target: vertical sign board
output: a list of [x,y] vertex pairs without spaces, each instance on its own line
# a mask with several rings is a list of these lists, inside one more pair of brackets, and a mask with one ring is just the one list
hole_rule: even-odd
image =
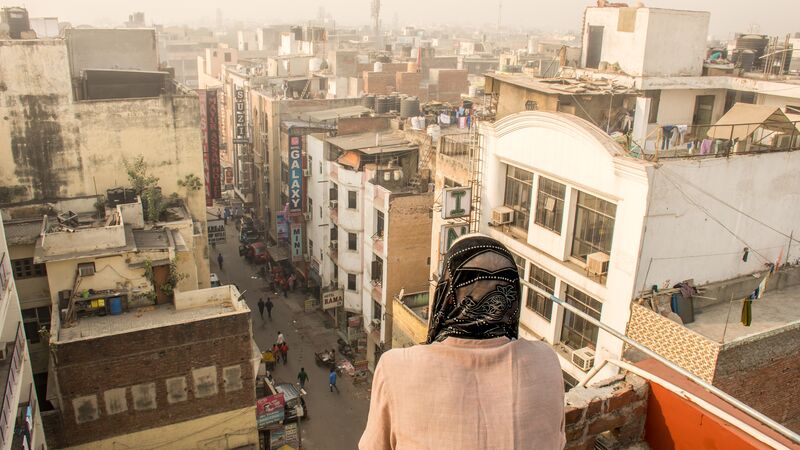
[[302,227],[300,223],[292,223],[290,228],[291,232],[291,253],[293,261],[302,260],[303,258],[303,254],[302,250],[303,244]]
[[303,208],[302,187],[302,160],[301,162],[302,153],[301,136],[289,136],[289,211],[295,215],[302,212]]
[[203,155],[204,169],[204,185],[206,189],[206,206],[213,206],[213,199],[210,193],[210,169],[208,137],[207,96],[208,98],[208,90],[199,90],[200,114],[200,118],[201,138]]
[[245,90],[240,87],[234,86],[234,143],[247,143],[246,111],[246,103]]
[[440,246],[440,254],[442,255],[446,254],[456,239],[464,235],[469,233],[469,225],[465,223],[461,224],[450,224],[442,225],[439,244]]
[[207,192],[207,203],[212,203],[210,199],[217,199],[221,198],[221,176],[220,153],[219,117],[218,104],[218,95],[216,90],[210,90],[206,92],[206,107],[207,111],[206,115],[208,163]]
[[442,209],[442,219],[451,219],[469,216],[471,212],[471,188],[456,187],[454,188],[447,188],[443,190],[444,198]]

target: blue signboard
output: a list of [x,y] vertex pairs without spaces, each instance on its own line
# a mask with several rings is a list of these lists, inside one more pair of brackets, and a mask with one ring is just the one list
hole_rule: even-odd
[[303,170],[302,165],[302,159],[301,140],[300,136],[290,136],[289,149],[289,196],[290,212],[298,213],[302,211],[303,207],[302,190]]

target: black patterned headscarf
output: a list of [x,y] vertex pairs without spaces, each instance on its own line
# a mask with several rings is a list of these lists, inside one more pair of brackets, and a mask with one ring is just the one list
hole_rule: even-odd
[[503,336],[517,339],[520,313],[520,283],[518,271],[512,255],[501,242],[481,234],[471,234],[458,239],[447,253],[440,278],[436,288],[428,332],[427,343],[444,340],[448,337],[472,339],[486,339]]

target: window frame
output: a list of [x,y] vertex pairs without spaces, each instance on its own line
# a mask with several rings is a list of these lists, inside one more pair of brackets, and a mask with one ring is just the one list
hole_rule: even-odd
[[[529,287],[525,306],[529,309],[550,323],[552,318],[553,303],[551,300],[540,293]],[[556,281],[556,277],[552,274],[539,266],[531,262],[528,271],[528,282],[537,287],[553,295],[555,293]],[[546,284],[552,280],[552,285]]]
[[[346,287],[348,291],[355,292],[359,291],[358,290],[357,275],[352,273],[347,273],[347,283]],[[351,279],[352,281],[352,288],[351,285]]]
[[356,233],[348,232],[348,251],[352,251],[357,252],[358,250],[358,234]]
[[347,208],[353,210],[357,210],[358,208],[358,192],[353,190],[348,190],[348,200],[347,198],[348,203]]
[[[599,327],[590,323],[582,317],[565,309],[558,341],[570,349],[576,350],[584,347],[597,348],[597,342],[599,334]],[[564,298],[566,303],[571,305],[588,314],[598,320],[601,318],[603,304],[598,300],[566,283]],[[570,343],[572,338],[576,336],[580,338],[579,343],[574,346]],[[568,333],[572,333],[572,335],[564,336]]]
[[[503,205],[514,211],[514,217],[511,226],[519,230],[523,231],[527,234],[530,223],[531,209],[533,190],[533,180],[534,176],[533,172],[510,165],[506,165],[506,169],[503,200]],[[517,171],[530,175],[530,180],[527,181],[517,177]],[[511,187],[518,192],[509,192]],[[525,198],[525,190],[527,186],[527,198]],[[513,202],[515,196],[519,201]],[[521,216],[525,216],[525,220],[521,220]],[[510,174],[513,170],[514,174]]]
[[[538,178],[537,189],[537,197],[536,208],[534,214],[534,223],[539,226],[555,233],[561,235],[563,226],[564,212],[567,188],[568,189],[567,185],[546,177],[540,175]],[[554,202],[553,212],[546,209],[547,200],[552,198]],[[560,188],[561,198],[558,197],[558,192],[553,192],[552,188]],[[542,186],[544,182],[550,185],[548,186]],[[552,189],[546,190],[547,187]]]
[[12,273],[15,280],[46,277],[47,275],[46,264],[38,264],[34,263],[34,257],[29,258],[22,258],[10,260],[11,263]]
[[[616,219],[616,204],[589,193],[578,190],[574,213],[574,222],[570,248],[570,257],[585,264],[587,256],[592,253],[601,252],[610,256]],[[581,257],[579,245],[587,245],[592,250]],[[597,235],[597,239],[601,242],[596,242],[585,239],[586,232]],[[591,206],[581,202],[586,197],[592,197],[596,206]],[[593,217],[602,222],[599,227],[591,225]],[[608,233],[607,248],[603,245],[604,233]],[[612,211],[609,213],[602,210],[603,205]],[[579,233],[579,227],[587,229]],[[604,232],[603,230],[610,224],[610,228]],[[588,218],[583,220],[584,215]]]

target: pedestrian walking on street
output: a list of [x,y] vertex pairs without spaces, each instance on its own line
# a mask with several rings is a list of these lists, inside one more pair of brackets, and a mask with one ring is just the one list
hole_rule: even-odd
[[330,368],[329,378],[329,382],[330,392],[333,392],[334,388],[336,391],[338,395],[340,392],[336,384],[337,379],[337,375],[334,368]]
[[285,343],[285,338],[282,332],[280,331],[278,331],[277,340],[276,342],[278,346],[283,345],[281,344]]
[[300,371],[298,374],[297,378],[299,382],[301,389],[303,389],[306,381],[308,381],[309,377],[307,373],[305,372],[304,368],[301,367]]
[[269,296],[265,304],[269,319],[272,320],[271,313],[272,309],[274,305]]
[[221,270],[223,270],[223,257],[221,253],[219,253],[217,259],[220,271]]
[[280,351],[282,356],[284,365],[286,365],[288,361],[288,345],[284,342],[280,347]]
[[263,315],[265,307],[265,303],[263,300],[263,298],[259,298],[257,306],[258,306],[259,311],[262,322],[264,321]]
[[284,298],[288,298],[288,283],[285,283],[283,286],[283,290]]

